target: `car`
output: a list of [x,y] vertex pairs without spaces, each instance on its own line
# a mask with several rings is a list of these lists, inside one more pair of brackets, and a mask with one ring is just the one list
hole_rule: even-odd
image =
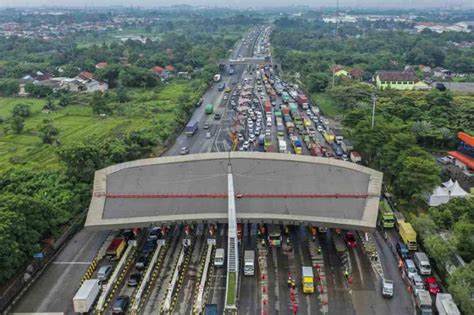
[[181,155],[185,155],[189,154],[189,150],[190,151],[188,147],[182,147],[180,153]]
[[249,137],[249,142],[254,143],[256,139],[255,135],[254,134],[250,134]]
[[242,148],[245,150],[248,150],[250,145],[249,142],[250,141],[245,141],[243,144]]
[[271,102],[271,103],[274,108],[276,106],[276,102],[274,101]]
[[99,271],[98,269],[97,279],[101,281],[106,281],[109,277],[112,271],[112,265],[105,265],[101,267],[100,267]]
[[113,305],[113,315],[119,315],[126,314],[127,312],[130,300],[131,299],[127,296],[119,296],[116,300]]
[[399,256],[404,260],[405,260],[410,258],[409,253],[409,251],[406,245],[402,242],[397,242],[396,246],[396,250]]
[[425,279],[425,287],[428,292],[432,295],[437,295],[441,291],[437,281],[433,276],[430,276]]
[[211,137],[211,133],[209,132],[207,132],[205,137],[207,138],[205,139],[210,139]]
[[229,93],[230,91],[231,93],[231,88],[229,87],[228,86],[225,90],[225,92]]
[[412,287],[413,291],[415,294],[415,295],[421,290],[425,290],[425,285],[424,287],[423,281],[420,275],[419,274],[415,274],[410,280],[410,284]]
[[228,96],[226,93],[223,97],[224,100],[228,100]]
[[161,234],[161,228],[159,227],[155,227],[151,228],[151,229],[149,233],[149,237],[148,235],[149,238],[154,240],[158,239]]
[[239,141],[243,141],[244,139],[243,135],[239,133],[238,135],[238,139]]
[[306,112],[306,114],[311,116],[313,114],[310,109],[307,109]]
[[249,129],[254,127],[253,126],[253,124],[254,126],[253,121],[250,121],[250,123],[249,121],[247,125]]
[[205,123],[204,123],[203,127],[205,130],[209,129],[209,123],[207,122]]
[[413,260],[409,259],[406,259],[405,262],[404,267],[405,265],[405,271],[408,276],[409,279],[411,279],[417,275],[418,275],[418,273],[414,263]]
[[345,241],[348,246],[352,248],[355,248],[357,244],[354,234],[351,232],[347,232],[345,235]]
[[138,270],[143,270],[148,262],[148,254],[144,254],[140,255],[135,264],[135,268]]
[[216,120],[220,120],[221,118],[221,114],[219,113],[215,113],[214,116],[215,121]]
[[128,281],[127,282],[127,286],[132,287],[136,287],[138,284],[141,278],[141,274],[139,273],[132,273],[129,277]]

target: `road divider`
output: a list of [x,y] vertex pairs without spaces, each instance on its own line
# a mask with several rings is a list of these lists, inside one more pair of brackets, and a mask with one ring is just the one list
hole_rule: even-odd
[[216,239],[208,239],[206,246],[206,253],[201,260],[200,268],[198,274],[198,279],[196,283],[197,284],[195,292],[194,302],[193,309],[193,314],[201,314],[204,308],[206,302],[206,298],[205,294],[206,290],[206,285],[208,280],[209,270],[211,266],[212,259],[216,243]]

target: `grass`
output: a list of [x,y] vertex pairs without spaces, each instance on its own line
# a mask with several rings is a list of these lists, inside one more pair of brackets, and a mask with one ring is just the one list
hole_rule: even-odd
[[341,109],[336,105],[334,101],[331,97],[324,93],[316,93],[311,95],[311,97],[313,101],[319,108],[324,115],[333,119],[336,115],[341,114]]
[[227,291],[227,305],[233,305],[235,304],[236,286],[236,273],[234,272],[230,272],[228,276],[229,277]]
[[[0,167],[4,168],[16,164],[21,164],[35,169],[56,168],[60,166],[59,161],[55,153],[55,146],[42,144],[39,135],[39,131],[45,119],[51,120],[54,126],[59,129],[59,138],[61,145],[65,146],[83,142],[89,139],[98,140],[140,129],[151,127],[156,118],[171,122],[175,121],[174,110],[180,95],[189,90],[190,82],[181,82],[167,85],[159,89],[134,89],[129,92],[130,102],[123,104],[111,104],[118,107],[117,113],[108,117],[102,118],[93,114],[91,109],[84,100],[88,98],[82,95],[78,97],[82,105],[77,102],[48,114],[41,112],[45,100],[26,98],[0,98],[0,117],[10,118],[12,109],[15,104],[27,104],[31,106],[32,115],[25,120],[25,125],[22,134],[18,135],[11,132],[6,133],[4,128],[0,128]],[[9,126],[8,122],[4,122],[4,127]]]

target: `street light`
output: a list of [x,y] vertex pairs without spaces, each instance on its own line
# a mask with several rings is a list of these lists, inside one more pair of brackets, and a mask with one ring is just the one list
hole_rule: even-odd
[[371,97],[373,102],[372,113],[372,121],[371,126],[372,130],[374,128],[375,120],[375,108],[378,97],[377,96],[375,93],[372,93]]

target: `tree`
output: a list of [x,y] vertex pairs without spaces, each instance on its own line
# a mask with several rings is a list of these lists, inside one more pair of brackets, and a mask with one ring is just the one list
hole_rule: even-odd
[[54,103],[53,97],[50,95],[48,95],[46,99],[46,103],[43,108],[44,109],[51,111],[53,111],[57,108],[56,107]]
[[129,97],[125,88],[121,85],[120,85],[115,89],[117,101],[120,103],[125,103],[129,101]]
[[474,223],[465,221],[459,221],[454,224],[454,234],[457,240],[457,248],[460,254],[465,260],[465,261],[469,262],[474,260]]
[[12,116],[17,117],[27,118],[28,117],[31,115],[31,110],[29,105],[23,104],[18,104],[16,105],[15,105],[12,111]]
[[61,160],[67,167],[67,173],[78,180],[85,182],[89,182],[92,180],[95,170],[102,168],[104,165],[104,156],[97,144],[76,144],[78,145],[61,148],[57,152],[57,153]]
[[446,265],[451,262],[451,260],[455,252],[455,249],[452,242],[448,242],[436,234],[432,234],[434,235],[429,235],[425,237],[424,241],[424,245],[429,256],[435,260],[438,269],[445,271],[446,269]]
[[329,76],[325,73],[317,72],[315,73],[311,73],[307,78],[305,81],[307,86],[310,93],[321,92],[325,90],[329,83]]
[[98,114],[110,114],[112,111],[110,107],[109,107],[107,103],[108,99],[108,94],[103,94],[102,92],[98,91],[94,92],[93,96],[90,102],[90,105],[92,108],[93,113]]
[[31,96],[39,98],[43,98],[53,93],[53,91],[50,87],[39,85],[33,85],[35,84],[29,82],[25,84],[25,91],[31,94]]
[[17,134],[21,134],[24,128],[24,120],[22,117],[18,116],[13,116],[11,119],[11,127],[13,131]]
[[462,267],[457,268],[451,275],[448,279],[449,291],[453,296],[455,303],[459,306],[461,311],[465,314],[474,314],[474,301],[471,296],[472,292],[474,292],[474,261]]
[[71,103],[71,97],[69,93],[67,92],[63,93],[61,93],[60,97],[59,95],[59,100],[58,104],[62,107],[65,107]]
[[18,81],[14,80],[6,80],[4,81],[0,81],[0,96],[12,96],[18,94],[19,90],[19,86]]
[[58,141],[57,137],[59,133],[59,130],[55,127],[53,125],[51,121],[49,120],[44,120],[42,125],[40,129],[40,137],[42,141],[43,144],[52,144],[57,142]]
[[391,176],[397,176],[402,169],[397,168],[397,164],[393,162],[396,161],[403,152],[416,145],[416,141],[414,136],[410,134],[406,133],[397,133],[392,136],[391,140],[384,145],[382,149],[383,154],[381,155],[380,164],[383,169]]
[[418,157],[407,157],[402,164],[402,169],[397,178],[397,184],[399,192],[404,196],[410,198],[416,197],[420,198],[423,193],[431,192],[434,188],[434,187],[440,183],[440,171],[433,159],[426,159]]

